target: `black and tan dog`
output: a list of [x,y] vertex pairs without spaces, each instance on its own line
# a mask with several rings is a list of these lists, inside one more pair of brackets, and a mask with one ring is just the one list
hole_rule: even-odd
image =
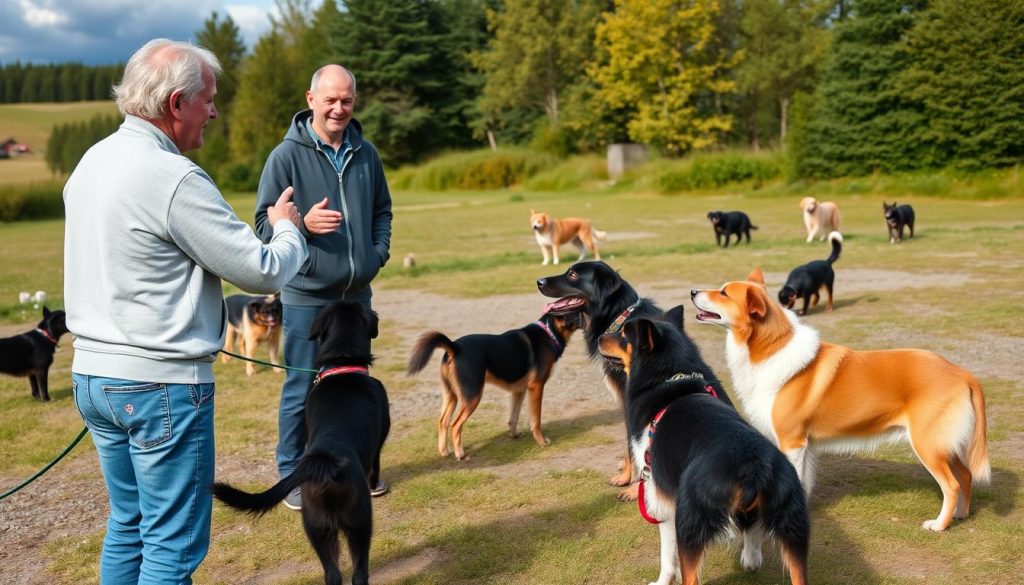
[[[743,535],[744,546],[740,561],[747,570],[757,569],[762,563],[761,542],[766,534],[778,541],[792,584],[806,584],[810,526],[805,495],[794,467],[784,455],[725,402],[700,371],[701,357],[690,352],[681,330],[672,324],[642,318],[627,322],[620,333],[601,336],[600,352],[622,362],[627,374],[626,415],[633,461],[640,474],[640,513],[648,522],[659,525],[661,548],[661,568],[657,585],[670,585],[681,577],[683,585],[696,585],[704,552],[713,542],[734,527]],[[682,320],[681,307],[665,317]]]
[[53,356],[60,337],[68,332],[65,312],[61,310],[51,311],[44,306],[42,319],[34,330],[8,338],[0,339],[0,372],[16,376],[27,376],[30,382],[33,398],[42,401],[49,401],[48,386],[48,371],[53,361]]
[[[599,261],[577,262],[563,274],[542,278],[537,281],[538,290],[546,296],[559,298],[548,306],[547,311],[553,314],[570,314],[579,313],[584,316],[584,334],[589,355],[594,359],[602,357],[597,346],[602,334],[618,332],[626,321],[640,317],[659,319],[664,317],[663,311],[650,299],[641,298],[634,288],[606,263]],[[605,357],[602,361],[604,381],[617,401],[624,407],[624,396],[626,385],[626,375],[620,362]],[[634,478],[629,460],[628,445],[621,473],[610,478],[609,483],[618,486],[630,486]],[[724,400],[728,400],[721,384],[710,369],[702,360],[698,360],[701,373],[711,382]],[[625,500],[634,500],[637,496],[636,485],[620,493],[619,498]],[[689,337],[683,334],[683,342],[693,354],[699,356],[699,350]]]
[[899,205],[895,202],[891,205],[883,202],[883,211],[887,227],[890,243],[899,243],[902,241],[905,227],[909,228],[909,237],[913,239],[914,235],[915,214],[912,206],[905,204]]
[[[257,296],[238,294],[225,298],[228,314],[228,323],[224,350],[233,352],[236,341],[240,347],[242,355],[250,359],[254,358],[256,350],[259,344],[266,342],[271,363],[278,364],[283,307],[279,295]],[[255,367],[252,362],[246,361],[246,374],[250,376],[255,373]],[[222,352],[221,359],[225,363],[230,360],[230,356]],[[274,372],[283,372],[281,368],[274,368]]]
[[322,564],[327,585],[342,585],[342,575],[338,565],[339,531],[345,534],[353,564],[352,584],[368,584],[368,563],[372,531],[372,511],[370,487],[378,484],[381,451],[390,429],[388,398],[384,386],[367,372],[371,364],[370,343],[378,334],[378,315],[362,304],[338,302],[322,309],[311,326],[311,338],[319,341],[316,363],[320,370],[306,399],[305,414],[308,435],[305,453],[294,471],[267,491],[251,495],[223,483],[213,484],[214,495],[230,507],[260,516],[274,507],[296,488],[301,487],[303,527]]
[[[759,228],[752,224],[750,218],[746,213],[739,211],[732,211],[728,212],[718,211],[711,211],[706,215],[713,227],[715,234],[717,245],[728,248],[732,234],[737,237],[737,245],[741,242],[745,234],[748,245],[750,242],[750,230]],[[724,246],[722,240],[724,235]]]
[[[509,437],[519,437],[517,426],[523,400],[529,394],[530,422],[531,432],[536,443],[543,446],[550,442],[541,432],[541,410],[544,388],[572,333],[580,327],[581,319],[578,314],[559,315],[545,313],[537,321],[501,334],[471,334],[452,340],[436,330],[422,334],[411,353],[408,369],[410,375],[416,374],[426,366],[435,348],[443,348],[445,352],[440,367],[443,394],[441,412],[438,422],[438,451],[443,458],[448,455],[448,430],[457,460],[468,459],[462,444],[462,428],[480,403],[485,382],[504,388],[511,393],[508,426]],[[462,406],[453,423],[451,418],[459,402]]]
[[803,298],[803,307],[799,314],[806,315],[808,311],[808,305],[817,306],[820,298],[820,289],[824,287],[827,295],[826,311],[833,311],[833,292],[835,275],[832,265],[839,257],[842,247],[843,238],[839,232],[833,231],[828,235],[832,249],[830,256],[824,260],[816,260],[794,268],[789,274],[784,285],[778,293],[778,301],[787,308],[791,310],[798,298]]

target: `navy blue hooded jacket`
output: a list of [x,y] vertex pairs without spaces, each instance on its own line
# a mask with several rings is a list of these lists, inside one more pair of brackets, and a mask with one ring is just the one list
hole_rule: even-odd
[[272,234],[267,218],[267,208],[275,203],[286,186],[294,186],[293,200],[303,217],[326,196],[329,208],[343,213],[339,230],[323,235],[310,234],[303,225],[298,226],[308,242],[309,256],[297,275],[282,288],[282,303],[300,306],[322,306],[338,300],[369,301],[370,283],[389,258],[392,217],[390,194],[379,155],[373,144],[363,138],[361,125],[354,119],[350,120],[346,133],[352,149],[344,158],[340,172],[308,133],[307,122],[313,115],[309,109],[295,115],[283,141],[270,154],[260,179],[255,219],[257,234],[266,242]]

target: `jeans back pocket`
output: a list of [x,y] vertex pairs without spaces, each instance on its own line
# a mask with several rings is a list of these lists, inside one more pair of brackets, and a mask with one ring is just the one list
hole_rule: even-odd
[[165,384],[150,383],[141,385],[121,386],[104,386],[103,390],[112,415],[117,424],[128,432],[130,442],[141,448],[150,448],[165,442],[171,438],[171,422],[168,392]]

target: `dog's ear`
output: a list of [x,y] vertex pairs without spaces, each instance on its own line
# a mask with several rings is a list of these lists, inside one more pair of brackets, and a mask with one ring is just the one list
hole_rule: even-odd
[[652,351],[661,346],[661,334],[653,321],[641,318],[636,320],[636,342],[635,346],[639,352],[645,353]]
[[674,307],[665,313],[665,320],[672,325],[678,327],[680,331],[684,331],[684,309],[683,305],[679,305]]
[[623,280],[619,273],[605,264],[607,270],[595,270],[596,282],[601,292],[606,296],[610,295],[619,289],[623,285]]
[[309,340],[318,340],[325,336],[329,318],[329,312],[328,308],[324,308],[315,317],[311,325]]
[[51,316],[51,312],[48,308],[48,307],[44,305],[43,308],[43,316],[44,318],[48,318]]
[[767,303],[764,298],[764,291],[756,288],[747,288],[746,297],[746,305],[748,314],[755,318],[762,319],[765,317],[767,310]]
[[763,286],[765,283],[765,281],[763,273],[759,267],[755,267],[749,274],[745,280],[759,284]]
[[366,322],[368,332],[369,331],[371,340],[377,338],[379,333],[379,316],[374,310],[367,309],[364,315]]
[[531,215],[535,215],[536,213],[535,209],[531,207],[530,212]]

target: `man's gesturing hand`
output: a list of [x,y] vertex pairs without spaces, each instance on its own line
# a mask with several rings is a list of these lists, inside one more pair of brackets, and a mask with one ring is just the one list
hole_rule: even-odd
[[297,227],[300,225],[301,217],[294,203],[290,200],[294,190],[290,185],[284,190],[275,204],[267,209],[268,220],[272,226],[278,221],[282,219],[289,221]]
[[339,211],[327,209],[328,199],[327,197],[313,206],[303,219],[308,233],[321,235],[333,232],[339,228],[342,220],[342,215]]

